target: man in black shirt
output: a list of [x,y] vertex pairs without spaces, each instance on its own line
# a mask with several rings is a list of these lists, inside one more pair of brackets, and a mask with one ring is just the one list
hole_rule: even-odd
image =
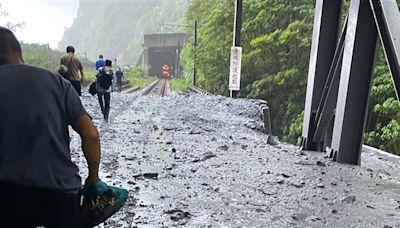
[[81,135],[83,152],[88,164],[89,174],[85,183],[88,187],[99,181],[100,145],[99,135],[97,130],[83,106],[77,93],[71,84],[59,75],[43,69],[23,64],[21,49],[20,45],[13,33],[7,29],[0,26],[0,171],[0,227],[35,227],[39,226],[54,227],[79,227],[81,178],[78,173],[78,168],[71,160],[69,145],[68,125]]

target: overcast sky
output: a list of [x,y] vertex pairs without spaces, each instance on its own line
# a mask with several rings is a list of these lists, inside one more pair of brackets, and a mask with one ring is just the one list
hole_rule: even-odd
[[40,43],[44,44],[49,43],[52,48],[57,48],[57,43],[61,40],[65,28],[71,26],[74,18],[76,17],[79,0],[0,0],[1,10],[5,10],[8,11],[8,17],[0,17],[0,25],[5,23],[6,21],[17,22],[25,22],[25,27],[16,33],[18,39],[27,43]]

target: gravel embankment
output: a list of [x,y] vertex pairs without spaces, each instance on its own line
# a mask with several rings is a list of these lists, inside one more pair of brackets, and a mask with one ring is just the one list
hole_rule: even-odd
[[[102,122],[96,98],[87,96],[82,97],[85,106],[99,128],[102,142],[102,179],[108,183],[129,189],[131,198],[125,207],[102,226],[107,227],[214,227],[390,227],[400,227],[400,168],[397,164],[371,154],[363,154],[362,167],[342,165],[333,162],[322,153],[298,152],[296,146],[281,143],[275,146],[267,145],[267,136],[259,131],[263,126],[259,109],[251,102],[216,96],[194,95],[173,96],[164,98],[154,97],[139,97],[135,94],[112,94],[110,121],[107,125]],[[80,140],[74,132],[71,144],[74,160],[78,163],[85,177],[86,167],[80,148]]]

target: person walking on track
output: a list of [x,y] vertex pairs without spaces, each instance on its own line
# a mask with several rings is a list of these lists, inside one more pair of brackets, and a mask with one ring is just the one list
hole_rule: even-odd
[[115,72],[117,83],[117,88],[118,92],[121,92],[122,88],[123,77],[124,73],[122,71],[120,67],[119,66],[116,72]]
[[68,46],[66,49],[67,53],[62,56],[60,60],[60,66],[65,66],[67,69],[67,74],[63,76],[68,80],[69,80],[72,85],[77,92],[80,97],[81,95],[81,84],[83,83],[84,75],[82,64],[75,54],[75,48],[72,46]]
[[102,67],[105,67],[105,62],[103,58],[103,55],[100,54],[99,57],[99,59],[97,60],[95,64],[96,68],[96,70],[97,70]]
[[99,103],[104,120],[107,122],[109,117],[110,107],[110,102],[111,96],[110,96],[112,88],[113,74],[113,72],[111,68],[112,66],[112,61],[110,60],[106,60],[105,63],[105,67],[100,67],[96,75],[97,94]]

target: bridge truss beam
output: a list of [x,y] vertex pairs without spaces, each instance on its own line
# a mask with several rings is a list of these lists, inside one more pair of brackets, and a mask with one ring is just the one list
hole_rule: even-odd
[[303,130],[301,147],[306,150],[315,150],[322,151],[326,146],[330,147],[330,155],[337,161],[342,163],[359,164],[362,144],[362,139],[365,127],[367,107],[373,72],[378,36],[380,37],[384,48],[388,64],[391,71],[397,96],[400,103],[400,41],[400,14],[396,0],[351,0],[349,12],[339,39],[335,38],[335,48],[332,55],[332,40],[323,40],[334,33],[321,26],[326,26],[335,32],[341,14],[340,9],[342,1],[322,0],[317,0],[314,27],[313,41],[311,53]]

